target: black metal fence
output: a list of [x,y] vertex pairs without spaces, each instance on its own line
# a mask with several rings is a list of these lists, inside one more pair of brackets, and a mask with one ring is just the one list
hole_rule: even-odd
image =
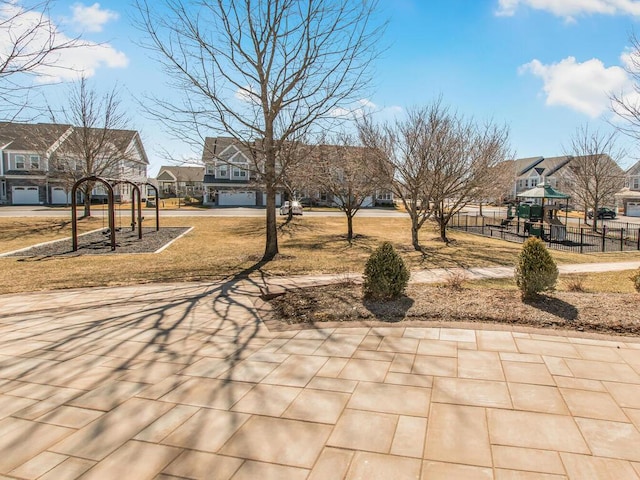
[[578,227],[541,223],[532,224],[516,218],[508,222],[502,218],[458,214],[449,222],[449,227],[470,233],[519,243],[523,243],[529,236],[535,235],[544,240],[549,248],[580,253],[627,251],[635,251],[640,250],[640,225],[623,222],[607,221],[599,221],[598,230],[594,232],[591,226],[580,222]]

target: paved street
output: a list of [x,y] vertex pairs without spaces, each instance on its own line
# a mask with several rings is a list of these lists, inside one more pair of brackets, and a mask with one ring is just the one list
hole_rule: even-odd
[[[401,326],[322,328],[299,330],[275,329],[273,322],[264,323],[257,296],[264,283],[232,278],[225,284],[179,284],[87,289],[0,296],[0,477],[28,479],[278,479],[578,479],[597,478],[640,479],[640,339],[518,330]],[[332,278],[310,277],[296,279],[297,284],[315,284]]]

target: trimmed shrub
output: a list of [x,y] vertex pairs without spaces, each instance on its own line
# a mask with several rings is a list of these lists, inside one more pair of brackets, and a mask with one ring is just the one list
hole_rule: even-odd
[[635,290],[638,292],[640,292],[640,269],[629,278],[633,281]]
[[521,291],[523,299],[535,298],[540,293],[544,291],[554,291],[558,275],[558,270],[555,262],[542,241],[535,237],[529,237],[525,242],[519,255],[515,273],[515,277],[517,285]]
[[394,299],[399,297],[403,294],[408,283],[410,274],[403,260],[395,250],[392,244],[388,242],[384,242],[374,251],[367,261],[364,272],[364,286],[363,284],[364,297],[368,299]]

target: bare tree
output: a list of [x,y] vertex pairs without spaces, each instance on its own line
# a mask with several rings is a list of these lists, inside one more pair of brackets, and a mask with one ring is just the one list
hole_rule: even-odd
[[633,92],[627,91],[615,92],[610,95],[611,105],[612,111],[623,120],[623,123],[617,122],[613,125],[617,130],[635,139],[640,139],[640,40],[634,33],[630,37],[631,46],[628,50],[629,54],[625,55],[626,61],[626,70],[633,82]]
[[381,127],[376,126],[366,119],[360,123],[360,133],[364,144],[378,152],[382,152],[382,164],[386,165],[388,178],[392,181],[394,195],[401,199],[411,219],[412,225],[412,244],[416,250],[422,251],[417,234],[427,219],[432,218],[438,223],[442,240],[447,241],[446,228],[452,217],[477,196],[491,178],[491,169],[507,156],[508,132],[507,127],[500,127],[490,122],[482,126],[451,112],[438,99],[429,105],[408,110],[407,118]]
[[5,115],[10,114],[13,118],[28,104],[28,94],[34,87],[33,82],[24,82],[25,77],[43,75],[43,69],[56,66],[57,54],[63,50],[79,46],[76,38],[72,39],[59,35],[49,16],[50,0],[37,1],[31,4],[18,3],[13,0],[0,0],[0,102]]
[[408,111],[407,118],[383,125],[377,125],[368,117],[363,118],[358,125],[360,137],[363,145],[376,155],[380,169],[391,186],[394,196],[401,200],[411,219],[412,245],[417,251],[422,251],[419,240],[419,231],[432,212],[428,196],[428,161],[427,156],[430,140],[427,125],[430,116],[436,114],[439,107],[435,104],[427,108],[415,108]]
[[[124,173],[124,163],[135,160],[135,152],[127,150],[137,132],[127,129],[128,120],[121,103],[119,92],[116,88],[103,95],[90,87],[83,76],[75,86],[71,89],[67,106],[57,113],[50,109],[52,119],[54,123],[65,123],[73,125],[73,131],[65,140],[52,159],[59,178],[66,179],[65,183],[72,183],[84,177],[95,176],[118,178]],[[91,197],[94,186],[91,182],[86,182],[82,188],[84,199],[84,216],[91,216]]]
[[486,182],[478,188],[476,200],[479,206],[479,215],[483,216],[483,204],[486,202],[495,202],[500,205],[504,200],[513,196],[513,191],[516,174],[514,160],[504,160],[493,166],[488,167]]
[[376,191],[384,186],[389,187],[388,177],[380,169],[374,152],[367,148],[355,145],[353,139],[344,134],[338,136],[336,140],[330,144],[320,145],[314,152],[314,159],[312,168],[314,183],[332,197],[333,203],[347,216],[347,239],[350,244],[354,238],[353,225],[353,218],[368,200],[375,201]]
[[571,138],[569,147],[565,149],[567,154],[573,157],[568,165],[572,173],[570,185],[571,194],[579,200],[584,206],[585,214],[590,207],[593,212],[593,219],[592,230],[597,230],[597,216],[598,208],[614,201],[614,194],[624,186],[624,173],[618,164],[625,152],[616,147],[617,132],[603,133],[598,130],[590,131],[588,126],[581,126]]
[[[277,162],[277,169],[279,173],[279,182],[285,194],[285,200],[293,201],[297,199],[301,193],[317,188],[313,172],[313,153],[317,146],[304,139],[300,139],[295,141],[290,141],[283,145],[280,150]],[[293,217],[293,209],[289,207],[285,224],[291,223]],[[283,164],[288,166],[283,172],[279,166]]]
[[373,21],[378,1],[326,0],[165,0],[158,2],[137,0],[141,28],[148,33],[150,40],[147,46],[155,51],[179,90],[185,94],[181,102],[156,98],[149,110],[176,135],[200,145],[207,132],[214,130],[228,133],[256,151],[256,169],[260,174],[266,193],[266,242],[263,260],[271,260],[278,252],[275,201],[276,193],[282,176],[288,169],[285,156],[278,155],[285,144],[302,136],[324,120],[334,118],[338,110],[359,99],[362,89],[369,81],[370,69],[382,28]]
[[480,196],[480,192],[493,182],[492,172],[494,168],[509,155],[508,148],[508,128],[490,122],[480,125],[457,114],[450,114],[446,109],[441,111],[443,116],[438,122],[435,145],[430,148],[433,154],[429,156],[429,165],[428,196],[432,205],[434,217],[439,227],[441,240],[447,242],[446,229],[449,222],[459,211],[472,201]]

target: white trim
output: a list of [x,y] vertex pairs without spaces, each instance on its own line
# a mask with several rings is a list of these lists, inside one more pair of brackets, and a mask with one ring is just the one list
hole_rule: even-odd
[[194,229],[194,227],[190,227],[190,228],[163,246],[159,249],[152,253],[156,254],[160,253],[170,246],[173,243]]
[[[13,255],[24,251],[28,251],[29,249],[44,246],[58,242],[67,241],[71,239],[71,237],[65,237],[67,238],[58,239],[40,243],[35,245],[33,245],[16,250],[4,253],[0,253],[0,257],[4,257]],[[100,231],[104,230],[103,228],[99,228],[88,232],[83,233],[77,236],[79,237]]]

